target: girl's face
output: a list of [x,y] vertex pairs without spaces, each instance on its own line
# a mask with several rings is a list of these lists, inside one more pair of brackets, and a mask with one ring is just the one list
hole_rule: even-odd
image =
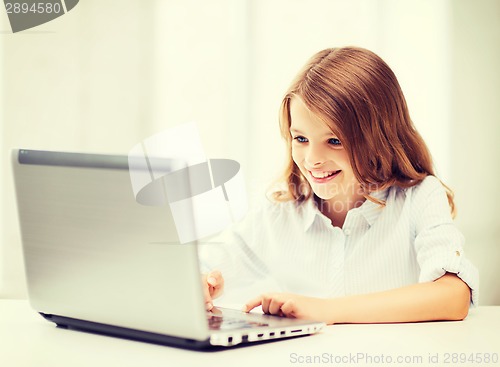
[[330,210],[345,212],[354,207],[359,206],[364,199],[361,193],[360,186],[354,175],[348,156],[341,142],[319,118],[309,111],[301,99],[297,97],[293,97],[290,102],[290,108],[291,122],[290,131],[292,139],[292,157],[295,163],[309,183],[314,193],[321,199],[330,203]]

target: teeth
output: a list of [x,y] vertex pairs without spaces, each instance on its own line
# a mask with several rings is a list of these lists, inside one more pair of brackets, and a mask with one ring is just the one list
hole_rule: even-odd
[[325,178],[329,176],[331,176],[337,172],[339,171],[331,171],[329,172],[311,172],[311,175],[315,178]]

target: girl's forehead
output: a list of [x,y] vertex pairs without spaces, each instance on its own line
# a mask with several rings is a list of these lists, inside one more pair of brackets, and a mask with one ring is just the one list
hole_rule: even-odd
[[290,111],[291,125],[298,124],[302,125],[303,124],[309,124],[312,122],[316,123],[322,120],[308,108],[304,102],[300,97],[295,96],[290,99]]
[[325,134],[336,134],[337,127],[330,121],[327,121],[311,111],[299,96],[295,96],[291,98],[289,107],[290,111],[290,130],[299,130],[303,132],[309,131],[311,132]]

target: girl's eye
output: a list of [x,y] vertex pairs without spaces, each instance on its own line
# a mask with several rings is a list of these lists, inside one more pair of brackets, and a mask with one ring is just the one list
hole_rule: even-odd
[[335,146],[340,146],[342,145],[339,139],[335,138],[332,138],[328,140],[328,143]]
[[304,143],[308,141],[307,138],[306,138],[302,136],[298,136],[294,137],[294,140],[296,140],[300,143]]

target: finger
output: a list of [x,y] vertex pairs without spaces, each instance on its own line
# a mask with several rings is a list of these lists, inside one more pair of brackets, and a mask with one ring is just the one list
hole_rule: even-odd
[[225,283],[224,278],[220,272],[218,273],[221,274],[217,277],[219,286],[218,287],[219,289],[223,289]]
[[249,312],[253,309],[261,305],[262,305],[262,297],[260,296],[249,301],[244,305],[243,310],[245,312]]
[[209,277],[208,275],[207,281],[208,285],[212,287],[216,287],[218,284],[217,279],[214,277],[210,275]]
[[263,313],[268,314],[269,314],[269,309],[270,303],[272,299],[272,296],[268,295],[261,295],[261,305]]
[[207,281],[208,286],[209,284],[209,291],[212,298],[216,298],[222,294],[224,287],[224,279],[220,271],[213,271],[208,274]]
[[211,271],[207,276],[207,283],[214,287],[223,283],[223,278],[221,272],[217,270],[213,270],[215,271]]
[[295,302],[292,300],[288,300],[288,301],[284,303],[281,307],[281,310],[284,316],[291,318],[295,318],[297,317],[296,306]]
[[205,305],[205,307],[207,311],[211,311],[213,308],[214,307],[212,302],[206,302]]
[[268,313],[274,315],[278,315],[282,316],[283,314],[281,308],[284,302],[283,302],[275,297],[270,300],[268,309]]

